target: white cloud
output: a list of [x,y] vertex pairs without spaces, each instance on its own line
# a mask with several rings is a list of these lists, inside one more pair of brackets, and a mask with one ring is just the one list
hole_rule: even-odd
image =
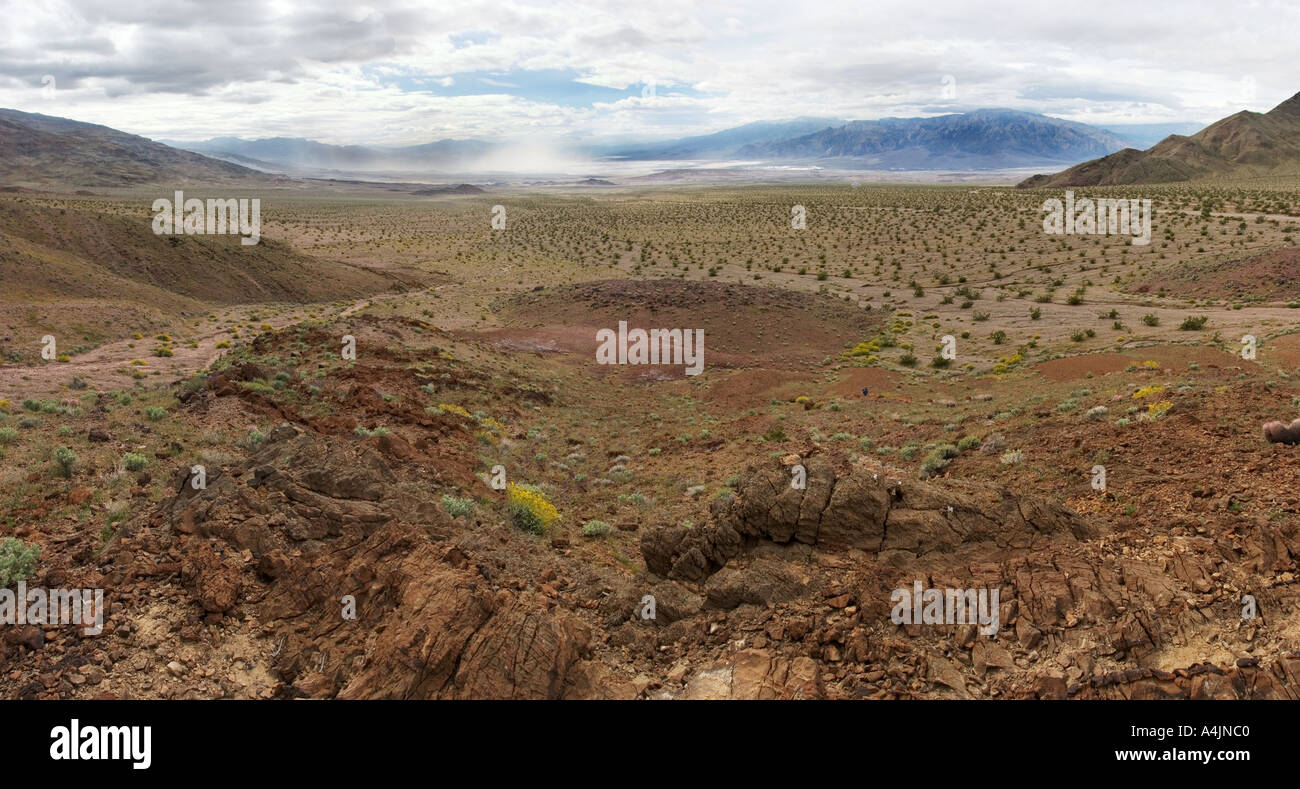
[[[308,137],[329,142],[417,143],[444,137],[503,136],[522,131],[553,137],[704,132],[747,121],[809,115],[868,118],[997,106],[1039,111],[1096,124],[1215,119],[1243,108],[1265,110],[1300,90],[1294,75],[1294,31],[1300,28],[1300,5],[1270,0],[1226,7],[1216,0],[1138,4],[1106,0],[1077,4],[900,0],[794,4],[772,0],[703,4],[674,0],[636,6],[620,0],[585,0],[420,3],[415,0],[371,0],[363,6],[234,0],[57,0],[34,4],[2,0],[6,26],[0,30],[0,105],[96,122],[154,137],[189,139],[223,135]],[[629,92],[576,107],[524,79],[528,71],[570,73],[582,84]],[[444,95],[426,85],[461,93],[483,81],[485,95]],[[58,81],[53,98],[43,98],[41,76],[50,74]],[[955,77],[955,94],[943,93],[943,75]],[[640,95],[647,77],[656,83],[654,98]]]

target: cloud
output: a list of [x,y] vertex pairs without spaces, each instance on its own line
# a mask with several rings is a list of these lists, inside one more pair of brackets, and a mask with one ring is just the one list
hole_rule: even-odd
[[[0,105],[97,122],[157,138],[188,139],[221,136],[297,136],[344,143],[409,144],[441,138],[512,134],[522,129],[551,138],[702,133],[745,122],[808,115],[859,118],[928,114],[980,107],[1011,107],[1104,124],[1216,119],[1242,108],[1266,110],[1298,91],[1291,65],[1300,6],[1280,0],[1247,3],[1227,15],[1218,0],[1134,4],[1109,0],[1053,6],[1004,0],[972,5],[964,0],[791,3],[773,0],[703,4],[680,0],[634,5],[621,0],[452,0],[431,4],[410,0],[370,0],[363,5],[252,0],[59,0],[16,7],[11,0],[0,35]],[[52,99],[41,88],[46,73],[58,81]],[[655,82],[655,96],[642,96],[646,81]]]

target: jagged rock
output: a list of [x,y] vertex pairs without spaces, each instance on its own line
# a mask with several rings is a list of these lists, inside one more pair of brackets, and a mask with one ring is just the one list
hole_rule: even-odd
[[1079,540],[1097,535],[1097,528],[1085,518],[1048,499],[1011,494],[995,486],[970,482],[935,483],[899,479],[877,468],[862,465],[838,475],[827,461],[815,457],[806,461],[806,489],[793,488],[786,467],[777,465],[749,470],[741,479],[736,496],[706,524],[698,527],[669,526],[646,531],[640,545],[649,570],[659,575],[699,583],[740,553],[746,539],[768,540],[780,544],[799,542],[827,550],[859,550],[873,556],[896,552],[914,557],[939,552],[949,553],[964,545],[984,542],[995,548],[1027,548],[1039,537],[1062,534]]

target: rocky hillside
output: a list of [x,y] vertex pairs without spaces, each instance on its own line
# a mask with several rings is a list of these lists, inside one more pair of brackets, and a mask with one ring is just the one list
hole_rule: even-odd
[[101,125],[8,109],[0,109],[0,183],[11,186],[63,186],[118,187],[153,184],[164,184],[175,189],[194,184],[267,183],[270,178],[251,169],[177,149]]
[[1053,175],[1037,175],[1018,184],[1022,188],[1053,188],[1167,183],[1211,179],[1246,179],[1263,176],[1292,176],[1300,174],[1300,93],[1265,114],[1243,111],[1223,119],[1190,136],[1172,135],[1146,151],[1126,149],[1102,158],[1087,162]]

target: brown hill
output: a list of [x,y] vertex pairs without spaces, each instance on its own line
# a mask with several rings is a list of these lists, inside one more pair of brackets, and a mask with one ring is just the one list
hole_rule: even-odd
[[100,125],[8,109],[0,109],[0,182],[22,186],[47,185],[70,185],[104,187],[121,187],[148,184],[164,184],[177,187],[199,183],[211,184],[255,181],[269,184],[274,178],[250,169],[171,147]]
[[1146,151],[1126,149],[1102,158],[1089,161],[1052,175],[1036,175],[1018,184],[1018,188],[1052,188],[1167,183],[1217,178],[1245,178],[1300,174],[1300,93],[1265,114],[1243,111],[1223,119],[1190,136],[1172,135]]
[[283,243],[264,238],[254,246],[241,245],[239,236],[171,236],[154,234],[148,216],[126,217],[85,207],[56,208],[18,198],[0,200],[0,280],[5,283],[6,299],[91,298],[139,302],[176,312],[198,305],[264,302],[312,302],[362,296],[399,287],[399,283],[382,274],[330,260],[304,256]]

